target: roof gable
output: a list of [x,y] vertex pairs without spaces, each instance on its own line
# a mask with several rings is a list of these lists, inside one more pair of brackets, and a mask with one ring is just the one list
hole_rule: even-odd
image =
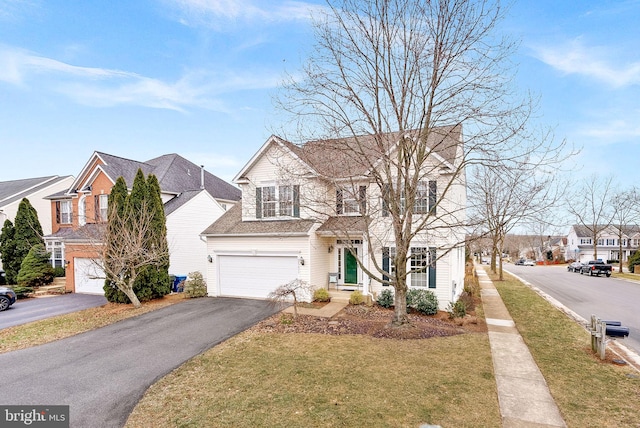
[[0,182],[0,206],[4,206],[10,204],[40,190],[44,189],[70,177],[71,176],[57,176],[49,176]]

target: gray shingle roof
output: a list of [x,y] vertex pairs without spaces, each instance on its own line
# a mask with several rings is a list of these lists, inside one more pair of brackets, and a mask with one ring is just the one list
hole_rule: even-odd
[[244,235],[277,234],[304,234],[309,233],[315,222],[307,219],[292,220],[254,221],[242,221],[242,209],[241,202],[234,205],[202,233],[204,235]]
[[[122,176],[130,188],[139,168],[145,175],[154,174],[158,179],[161,188],[163,192],[179,194],[199,190],[201,186],[201,167],[193,163],[177,154],[168,154],[143,162],[136,161],[111,155],[101,152],[96,153],[106,162],[102,167],[107,174],[115,181],[118,177]],[[214,198],[233,201],[240,200],[241,194],[239,189],[205,170],[204,177],[205,188]]]
[[[376,135],[368,135],[356,137],[311,141],[299,146],[289,142],[283,141],[288,148],[316,171],[324,176],[334,178],[344,178],[365,174],[385,153],[389,153],[397,144],[402,134],[398,132]],[[455,164],[455,156],[460,143],[462,130],[460,125],[453,125],[434,128],[430,132],[427,138],[427,146],[435,153],[451,164]],[[408,131],[403,134],[412,137],[417,136],[418,131]]]
[[32,193],[40,190],[52,185],[69,177],[70,176],[57,176],[49,176],[34,178],[16,180],[0,182],[0,206],[3,206],[12,203],[25,197]]
[[[578,237],[586,237],[591,238],[593,234],[587,226],[581,225],[572,225]],[[622,226],[622,231],[624,235],[628,236],[632,236],[640,232],[640,226],[636,225],[629,225],[627,226]],[[607,226],[603,225],[597,225],[597,230],[602,230]],[[612,228],[618,229],[618,225],[611,225]]]

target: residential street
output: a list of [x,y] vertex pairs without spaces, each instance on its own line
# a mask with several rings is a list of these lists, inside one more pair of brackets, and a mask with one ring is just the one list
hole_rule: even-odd
[[623,326],[631,328],[629,337],[619,341],[640,355],[640,312],[638,307],[640,300],[640,284],[630,281],[620,279],[582,275],[578,273],[568,272],[565,265],[559,266],[516,266],[511,263],[504,266],[505,271],[509,271],[526,280],[554,298],[587,320],[594,314],[602,319],[622,321]]
[[189,300],[99,329],[44,345],[0,355],[0,366],[5,368],[0,385],[0,402],[5,405],[42,404],[57,405],[70,405],[71,427],[121,427],[140,398],[151,384],[189,359],[249,327],[275,312],[275,308],[268,301],[224,298],[201,298]]
[[48,318],[106,304],[108,300],[103,296],[99,295],[81,294],[71,293],[66,295],[47,297],[35,298],[19,300],[7,310],[0,313],[0,329]]

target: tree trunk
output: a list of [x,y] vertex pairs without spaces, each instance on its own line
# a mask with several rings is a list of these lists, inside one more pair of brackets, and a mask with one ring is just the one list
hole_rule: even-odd
[[410,322],[407,313],[406,297],[407,289],[406,281],[402,281],[402,285],[397,283],[395,288],[394,305],[394,314],[392,322],[392,325],[397,327],[409,324]]
[[129,283],[124,284],[119,281],[116,283],[118,287],[129,299],[135,308],[140,308],[141,304],[139,300],[133,290],[133,280],[130,280]]

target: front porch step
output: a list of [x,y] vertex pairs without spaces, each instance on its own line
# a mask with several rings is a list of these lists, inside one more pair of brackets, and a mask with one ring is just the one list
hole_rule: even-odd
[[65,282],[55,284],[55,280],[51,285],[38,287],[34,292],[33,295],[36,296],[53,295],[64,294],[66,293],[65,286]]
[[331,302],[349,303],[350,296],[352,292],[353,291],[351,291],[329,290],[329,294],[331,298]]

